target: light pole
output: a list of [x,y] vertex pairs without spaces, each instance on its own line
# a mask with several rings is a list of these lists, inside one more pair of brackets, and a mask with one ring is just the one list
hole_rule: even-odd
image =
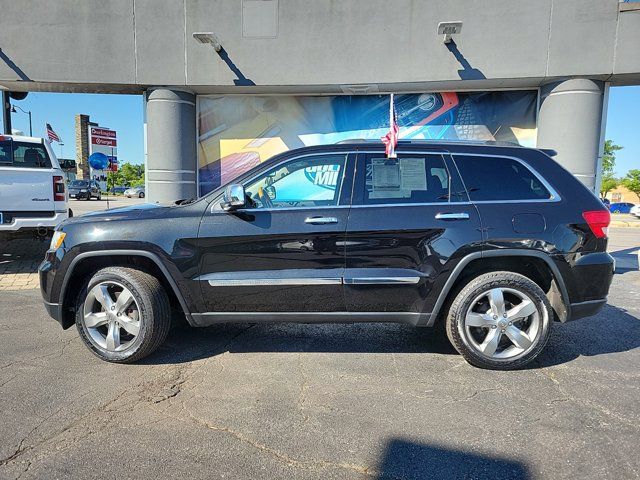
[[29,130],[31,138],[33,136],[32,127],[32,112],[30,111],[26,111],[20,107],[15,105],[12,105],[11,109],[11,113],[17,113],[16,107],[17,108],[22,112],[29,115]]

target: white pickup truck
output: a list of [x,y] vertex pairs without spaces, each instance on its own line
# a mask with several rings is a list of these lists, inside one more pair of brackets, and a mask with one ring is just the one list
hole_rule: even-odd
[[16,233],[33,232],[39,235],[45,235],[69,216],[68,197],[65,186],[64,174],[48,141],[41,138],[7,135],[0,135],[0,237],[11,236]]

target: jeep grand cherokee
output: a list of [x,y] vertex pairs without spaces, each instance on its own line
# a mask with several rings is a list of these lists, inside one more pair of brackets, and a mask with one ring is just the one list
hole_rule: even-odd
[[161,345],[169,331],[172,309],[179,309],[194,328],[224,322],[400,322],[421,327],[443,326],[452,344],[469,363],[483,368],[514,369],[531,362],[545,347],[554,321],[564,322],[596,313],[605,304],[615,265],[606,251],[609,211],[588,189],[549,156],[552,152],[499,144],[399,142],[397,159],[385,158],[382,144],[356,141],[327,146],[307,147],[278,155],[200,199],[166,206],[146,204],[69,219],[58,228],[39,272],[47,312],[66,329],[75,324],[85,345],[100,358],[113,362],[132,362],[145,357]]

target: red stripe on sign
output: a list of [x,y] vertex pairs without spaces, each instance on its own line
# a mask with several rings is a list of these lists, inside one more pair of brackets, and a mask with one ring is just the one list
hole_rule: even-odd
[[113,146],[113,147],[117,146],[117,141],[114,139],[110,139],[98,137],[91,137],[91,144],[95,145],[108,146]]

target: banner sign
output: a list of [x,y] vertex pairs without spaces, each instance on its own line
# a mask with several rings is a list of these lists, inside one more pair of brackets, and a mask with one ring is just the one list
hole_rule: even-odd
[[[235,95],[207,96],[200,95],[198,99],[198,130],[199,188],[202,195],[228,182],[272,156],[291,149],[312,145],[330,144],[349,139],[374,139],[378,141],[389,131],[389,95],[293,96],[239,96]],[[481,92],[466,93],[448,92],[412,94],[396,94],[394,103],[400,139],[483,140],[509,141],[528,146],[535,146],[537,90],[525,91]],[[333,171],[305,172],[309,180],[330,188]]]
[[105,170],[99,170],[91,168],[90,177],[100,183],[103,189],[106,188],[107,171],[117,171],[118,167],[117,152],[117,131],[97,126],[91,126],[89,129],[89,146],[90,154],[98,152],[106,155],[109,160],[109,164]]
[[91,127],[91,133],[92,137],[99,137],[116,138],[116,132],[112,130],[94,127]]

